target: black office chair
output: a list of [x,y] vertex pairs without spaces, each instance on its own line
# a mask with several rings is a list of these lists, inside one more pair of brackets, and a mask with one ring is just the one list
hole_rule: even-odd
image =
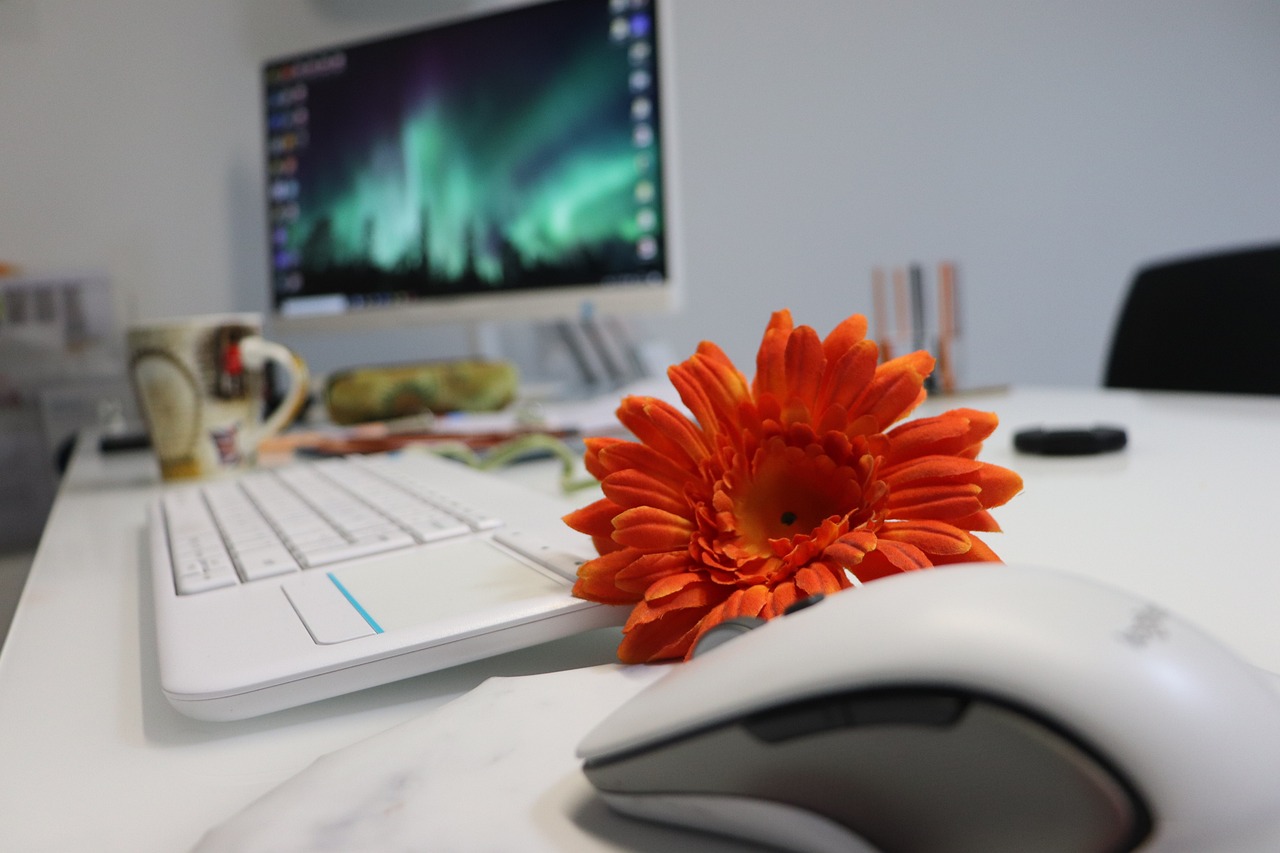
[[1164,390],[1265,394],[1280,394],[1280,245],[1188,258],[1146,266],[1137,272],[1115,330],[1104,380],[1104,386]]

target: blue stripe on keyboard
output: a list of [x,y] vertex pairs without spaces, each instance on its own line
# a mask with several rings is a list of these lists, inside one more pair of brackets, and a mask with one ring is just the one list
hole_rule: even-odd
[[335,576],[331,572],[326,574],[330,580],[369,625],[375,632],[379,634],[383,633],[383,629],[377,622]]

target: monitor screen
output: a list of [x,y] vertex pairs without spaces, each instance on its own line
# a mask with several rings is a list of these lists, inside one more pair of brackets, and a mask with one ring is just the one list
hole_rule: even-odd
[[404,321],[563,316],[588,309],[608,311],[615,296],[621,305],[668,306],[673,278],[667,133],[657,0],[554,0],[497,9],[486,14],[268,62],[264,70],[271,303],[277,322],[376,316]]

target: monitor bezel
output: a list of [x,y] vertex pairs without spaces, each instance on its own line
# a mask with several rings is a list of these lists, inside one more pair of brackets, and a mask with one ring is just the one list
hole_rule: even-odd
[[[649,0],[655,8],[656,70],[659,83],[658,132],[662,160],[661,181],[666,276],[657,281],[570,284],[545,288],[434,295],[410,301],[361,306],[334,313],[292,313],[280,310],[275,298],[270,256],[266,257],[266,318],[270,329],[278,334],[363,332],[440,325],[575,320],[586,317],[661,314],[676,311],[682,303],[683,277],[682,228],[678,188],[680,167],[676,149],[675,58],[671,4],[666,0]],[[402,26],[371,37],[337,43],[324,43],[263,61],[260,71],[260,137],[266,146],[266,68],[295,57],[372,43],[431,28],[447,26],[556,0],[499,0],[478,10],[428,17],[411,26]],[[260,160],[264,210],[268,208],[266,166],[267,154]]]

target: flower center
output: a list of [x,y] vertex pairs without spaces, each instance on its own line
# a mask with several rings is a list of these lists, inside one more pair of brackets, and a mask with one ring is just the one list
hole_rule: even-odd
[[860,509],[861,490],[851,469],[822,454],[788,446],[778,441],[763,444],[746,470],[739,468],[726,484],[725,491],[733,506],[735,545],[742,553],[754,556],[772,556],[774,552],[770,543],[774,540],[790,540],[797,536],[811,535],[827,518],[844,516]]

